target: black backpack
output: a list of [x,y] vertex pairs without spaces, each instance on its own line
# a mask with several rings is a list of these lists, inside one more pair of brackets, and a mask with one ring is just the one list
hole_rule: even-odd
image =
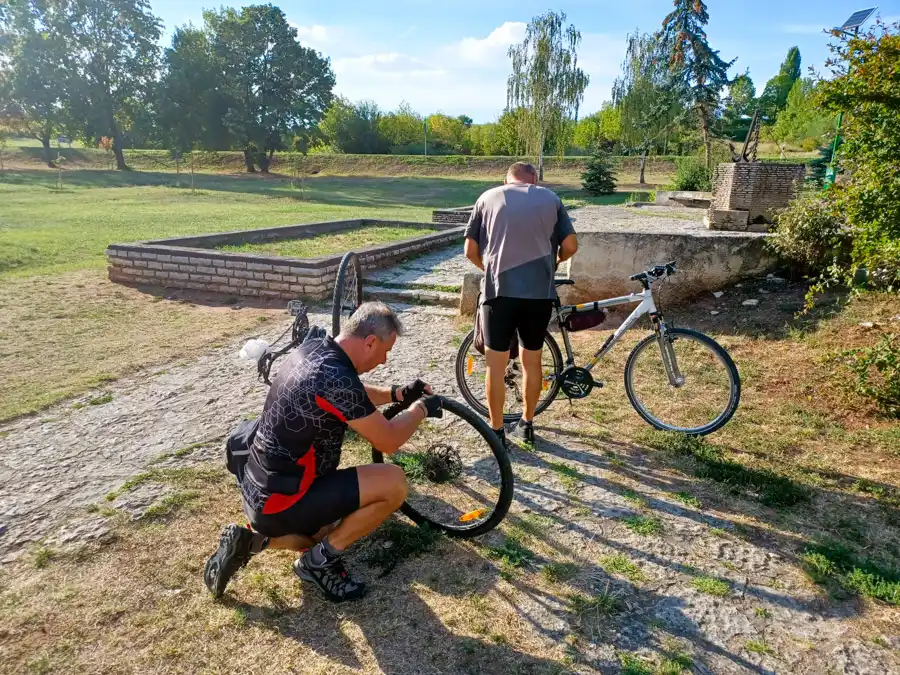
[[236,476],[239,484],[243,479],[246,464],[249,458],[251,448],[259,427],[260,417],[240,422],[229,435],[225,443],[226,465],[229,471]]

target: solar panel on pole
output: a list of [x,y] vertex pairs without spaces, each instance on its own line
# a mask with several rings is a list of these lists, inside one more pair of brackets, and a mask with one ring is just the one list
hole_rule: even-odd
[[846,32],[853,31],[857,31],[868,18],[876,11],[877,7],[861,10],[860,10],[853,13],[850,17],[840,28],[840,30]]

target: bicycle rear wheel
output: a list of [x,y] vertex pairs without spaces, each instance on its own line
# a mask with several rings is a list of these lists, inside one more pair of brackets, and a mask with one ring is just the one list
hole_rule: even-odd
[[638,343],[630,354],[625,367],[625,386],[629,401],[642,418],[657,429],[703,436],[722,427],[734,414],[740,399],[740,379],[736,366],[724,348],[707,336],[689,329],[671,328],[667,330],[677,367],[684,381],[678,387],[671,384],[659,347],[656,335],[649,335]]
[[[407,475],[408,495],[400,510],[417,524],[428,524],[441,530],[452,537],[467,538],[480,535],[496,527],[506,515],[513,496],[513,474],[506,450],[488,424],[465,406],[453,400],[442,398],[443,418],[425,420],[410,439],[397,452],[386,456],[373,448],[372,455],[374,463],[388,462],[401,466]],[[397,404],[384,411],[387,418],[397,415],[405,406]]]
[[[476,412],[485,417],[490,417],[487,405],[485,374],[485,358],[474,348],[474,329],[463,340],[457,352],[455,368],[457,384],[464,399]],[[556,398],[560,386],[559,375],[563,367],[563,361],[559,346],[548,331],[544,338],[544,348],[542,354],[543,383],[535,414],[543,412]],[[524,403],[523,369],[519,359],[510,359],[505,376],[506,394],[504,408],[504,422],[513,422],[520,419]]]
[[336,337],[340,332],[341,326],[362,303],[362,280],[361,267],[358,256],[352,252],[348,252],[343,257],[339,266],[333,293],[332,314],[332,336]]

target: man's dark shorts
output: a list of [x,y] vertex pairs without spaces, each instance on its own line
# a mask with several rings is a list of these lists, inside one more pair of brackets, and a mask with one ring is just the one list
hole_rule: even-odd
[[282,511],[271,514],[264,514],[250,509],[244,501],[244,510],[252,529],[268,537],[279,537],[289,535],[302,535],[311,537],[322,528],[346,517],[360,508],[360,497],[358,476],[356,467],[331,472],[316,479],[305,494],[297,503]]
[[536,351],[541,349],[554,304],[553,300],[498,297],[483,302],[481,308],[486,347],[495,351],[507,351],[515,331],[517,331],[521,345],[525,350]]

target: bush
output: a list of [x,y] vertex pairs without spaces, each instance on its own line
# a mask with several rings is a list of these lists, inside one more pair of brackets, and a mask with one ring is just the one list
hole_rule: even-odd
[[711,172],[707,170],[703,158],[691,157],[682,157],[677,159],[676,173],[672,185],[673,190],[686,191],[707,191],[711,190]]
[[785,260],[799,266],[802,272],[811,275],[819,275],[835,264],[843,265],[848,263],[852,243],[847,229],[836,216],[830,204],[820,195],[803,195],[794,200],[777,214],[775,236],[769,240],[769,244]]
[[884,334],[875,346],[844,351],[839,357],[855,377],[853,387],[858,394],[872,401],[881,413],[891,418],[900,418],[900,334]]
[[599,147],[594,153],[585,170],[581,175],[583,189],[592,195],[605,195],[614,193],[616,185],[612,169],[612,163],[609,153]]

